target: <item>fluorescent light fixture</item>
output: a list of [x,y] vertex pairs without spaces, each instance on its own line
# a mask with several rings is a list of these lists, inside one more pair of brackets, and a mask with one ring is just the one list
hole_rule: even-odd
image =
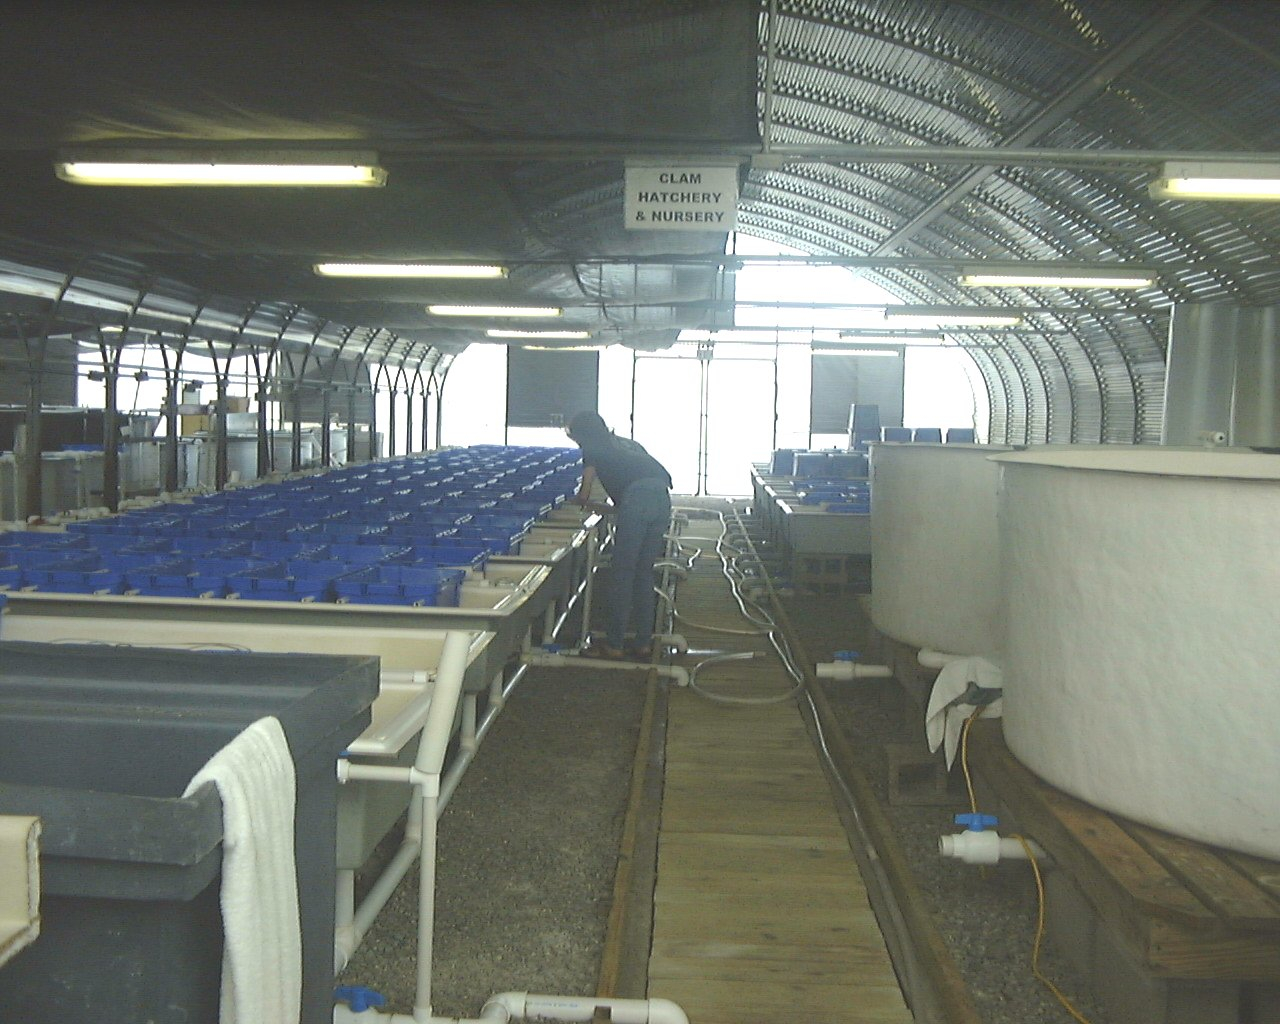
[[428,313],[439,316],[472,316],[501,318],[506,317],[557,317],[563,315],[563,309],[559,307],[486,306],[478,305],[443,305],[433,304],[426,307]]
[[368,152],[328,153],[277,151],[263,152],[220,150],[102,150],[63,156],[54,165],[59,178],[77,184],[143,186],[289,186],[356,187],[383,186],[387,172],[377,165],[377,155]]
[[565,346],[547,345],[530,345],[519,346],[522,350],[536,351],[559,352],[598,352],[603,350],[607,346],[603,345],[569,345]]
[[897,333],[844,331],[839,334],[841,341],[858,343],[866,345],[904,345],[923,344],[932,345],[944,342],[944,335],[939,332],[925,332],[921,331]]
[[898,324],[909,324],[924,327],[955,326],[993,327],[1012,327],[1022,323],[1024,317],[1020,314],[972,306],[961,307],[894,306],[885,308],[885,319]]
[[322,276],[386,278],[502,278],[507,276],[508,268],[495,265],[457,265],[422,263],[385,263],[327,262],[314,264],[313,268],[315,273]]
[[1149,190],[1152,197],[1160,199],[1180,199],[1266,201],[1280,201],[1280,163],[1183,161],[1164,163],[1159,176],[1150,183]]
[[812,347],[811,354],[815,356],[832,356],[836,355],[866,357],[902,358],[904,354],[901,350],[859,346],[855,345],[841,345],[835,346]]
[[506,339],[547,339],[584,340],[591,338],[591,332],[583,330],[548,330],[544,331],[532,330],[498,329],[491,328],[486,331],[486,336],[493,338]]
[[958,277],[958,284],[967,287],[1038,287],[1072,289],[1134,289],[1150,287],[1156,283],[1155,275],[1146,271],[1127,271],[1117,268],[1097,271],[1087,270],[1055,271],[1047,270],[995,270],[964,272]]

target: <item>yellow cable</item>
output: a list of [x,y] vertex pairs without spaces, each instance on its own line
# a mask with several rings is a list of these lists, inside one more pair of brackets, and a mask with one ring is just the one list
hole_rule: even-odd
[[1045,927],[1045,894],[1042,877],[1037,860],[1026,838],[1019,834],[1014,836],[1020,842],[1032,868],[1037,890],[1038,904],[1037,927],[1033,947],[1031,964],[1033,975],[1049,989],[1074,1020],[1082,1024],[1090,1024],[1089,1020],[1079,1012],[1069,1000],[1041,970],[1039,964],[1040,953]]
[[964,778],[970,803],[971,812],[976,815],[978,811],[975,792],[970,772],[968,760],[968,737],[971,726],[983,711],[983,707],[977,706],[966,720],[962,729],[961,740],[961,760]]
[[[1040,952],[1044,934],[1046,913],[1043,881],[1037,860],[1027,839],[1018,833],[1012,837],[1018,839],[1032,868],[1036,885],[1038,901],[1037,914],[1037,926],[1032,950],[1031,967],[1033,976],[1045,985],[1078,1024],[1092,1024],[1089,1020],[1080,1013],[1069,1000],[1042,971],[1039,964]],[[960,754],[962,767],[972,812],[977,815],[976,797],[968,762],[968,737],[970,729],[984,709],[978,706],[966,720],[962,729]]]

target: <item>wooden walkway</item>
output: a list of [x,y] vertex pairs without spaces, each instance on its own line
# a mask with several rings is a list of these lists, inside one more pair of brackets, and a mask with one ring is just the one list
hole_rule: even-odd
[[[670,693],[648,994],[679,1001],[694,1024],[904,1024],[911,1021],[816,751],[795,702],[745,706],[716,703],[688,689]],[[751,626],[740,615],[710,544],[677,594],[678,628],[694,650],[767,651],[764,638],[728,635],[698,628],[699,624],[742,630]],[[697,686],[720,695],[752,699],[786,694],[792,682],[776,656],[711,665],[696,678]],[[688,533],[718,532],[718,522],[694,519]],[[692,664],[707,656],[694,653],[685,660]]]

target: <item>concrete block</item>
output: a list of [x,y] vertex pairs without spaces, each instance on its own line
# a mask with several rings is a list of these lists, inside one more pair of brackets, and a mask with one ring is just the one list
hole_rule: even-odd
[[910,743],[890,743],[885,746],[889,774],[888,785],[890,805],[950,805],[956,801],[948,792],[948,773],[941,752],[930,753],[926,747]]
[[1096,928],[1091,975],[1095,998],[1115,1020],[1131,1024],[1164,1024],[1168,998],[1167,984],[1153,977],[1141,967],[1133,953],[1118,940],[1108,928]]
[[1241,986],[1238,982],[1174,980],[1167,981],[1167,1006],[1165,1024],[1238,1024],[1240,1017],[1240,1004]]
[[1152,976],[1128,948],[1117,940],[1108,929],[1099,926],[1095,933],[1092,979],[1095,987],[1095,998],[1113,1018],[1126,1024],[1241,1024],[1241,986],[1238,982],[1165,979]]
[[1275,1024],[1280,1021],[1280,984],[1256,982],[1242,985],[1240,1024]]
[[1045,915],[1046,940],[1050,948],[1068,962],[1076,972],[1085,978],[1091,974],[1094,959],[1098,922],[1097,915],[1075,883],[1061,870],[1048,870],[1044,875],[1046,908]]

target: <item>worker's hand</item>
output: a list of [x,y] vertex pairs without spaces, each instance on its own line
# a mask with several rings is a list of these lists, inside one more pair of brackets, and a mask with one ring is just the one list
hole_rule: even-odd
[[601,514],[608,514],[617,510],[612,504],[592,501],[588,499],[579,497],[575,497],[570,500],[584,510]]

